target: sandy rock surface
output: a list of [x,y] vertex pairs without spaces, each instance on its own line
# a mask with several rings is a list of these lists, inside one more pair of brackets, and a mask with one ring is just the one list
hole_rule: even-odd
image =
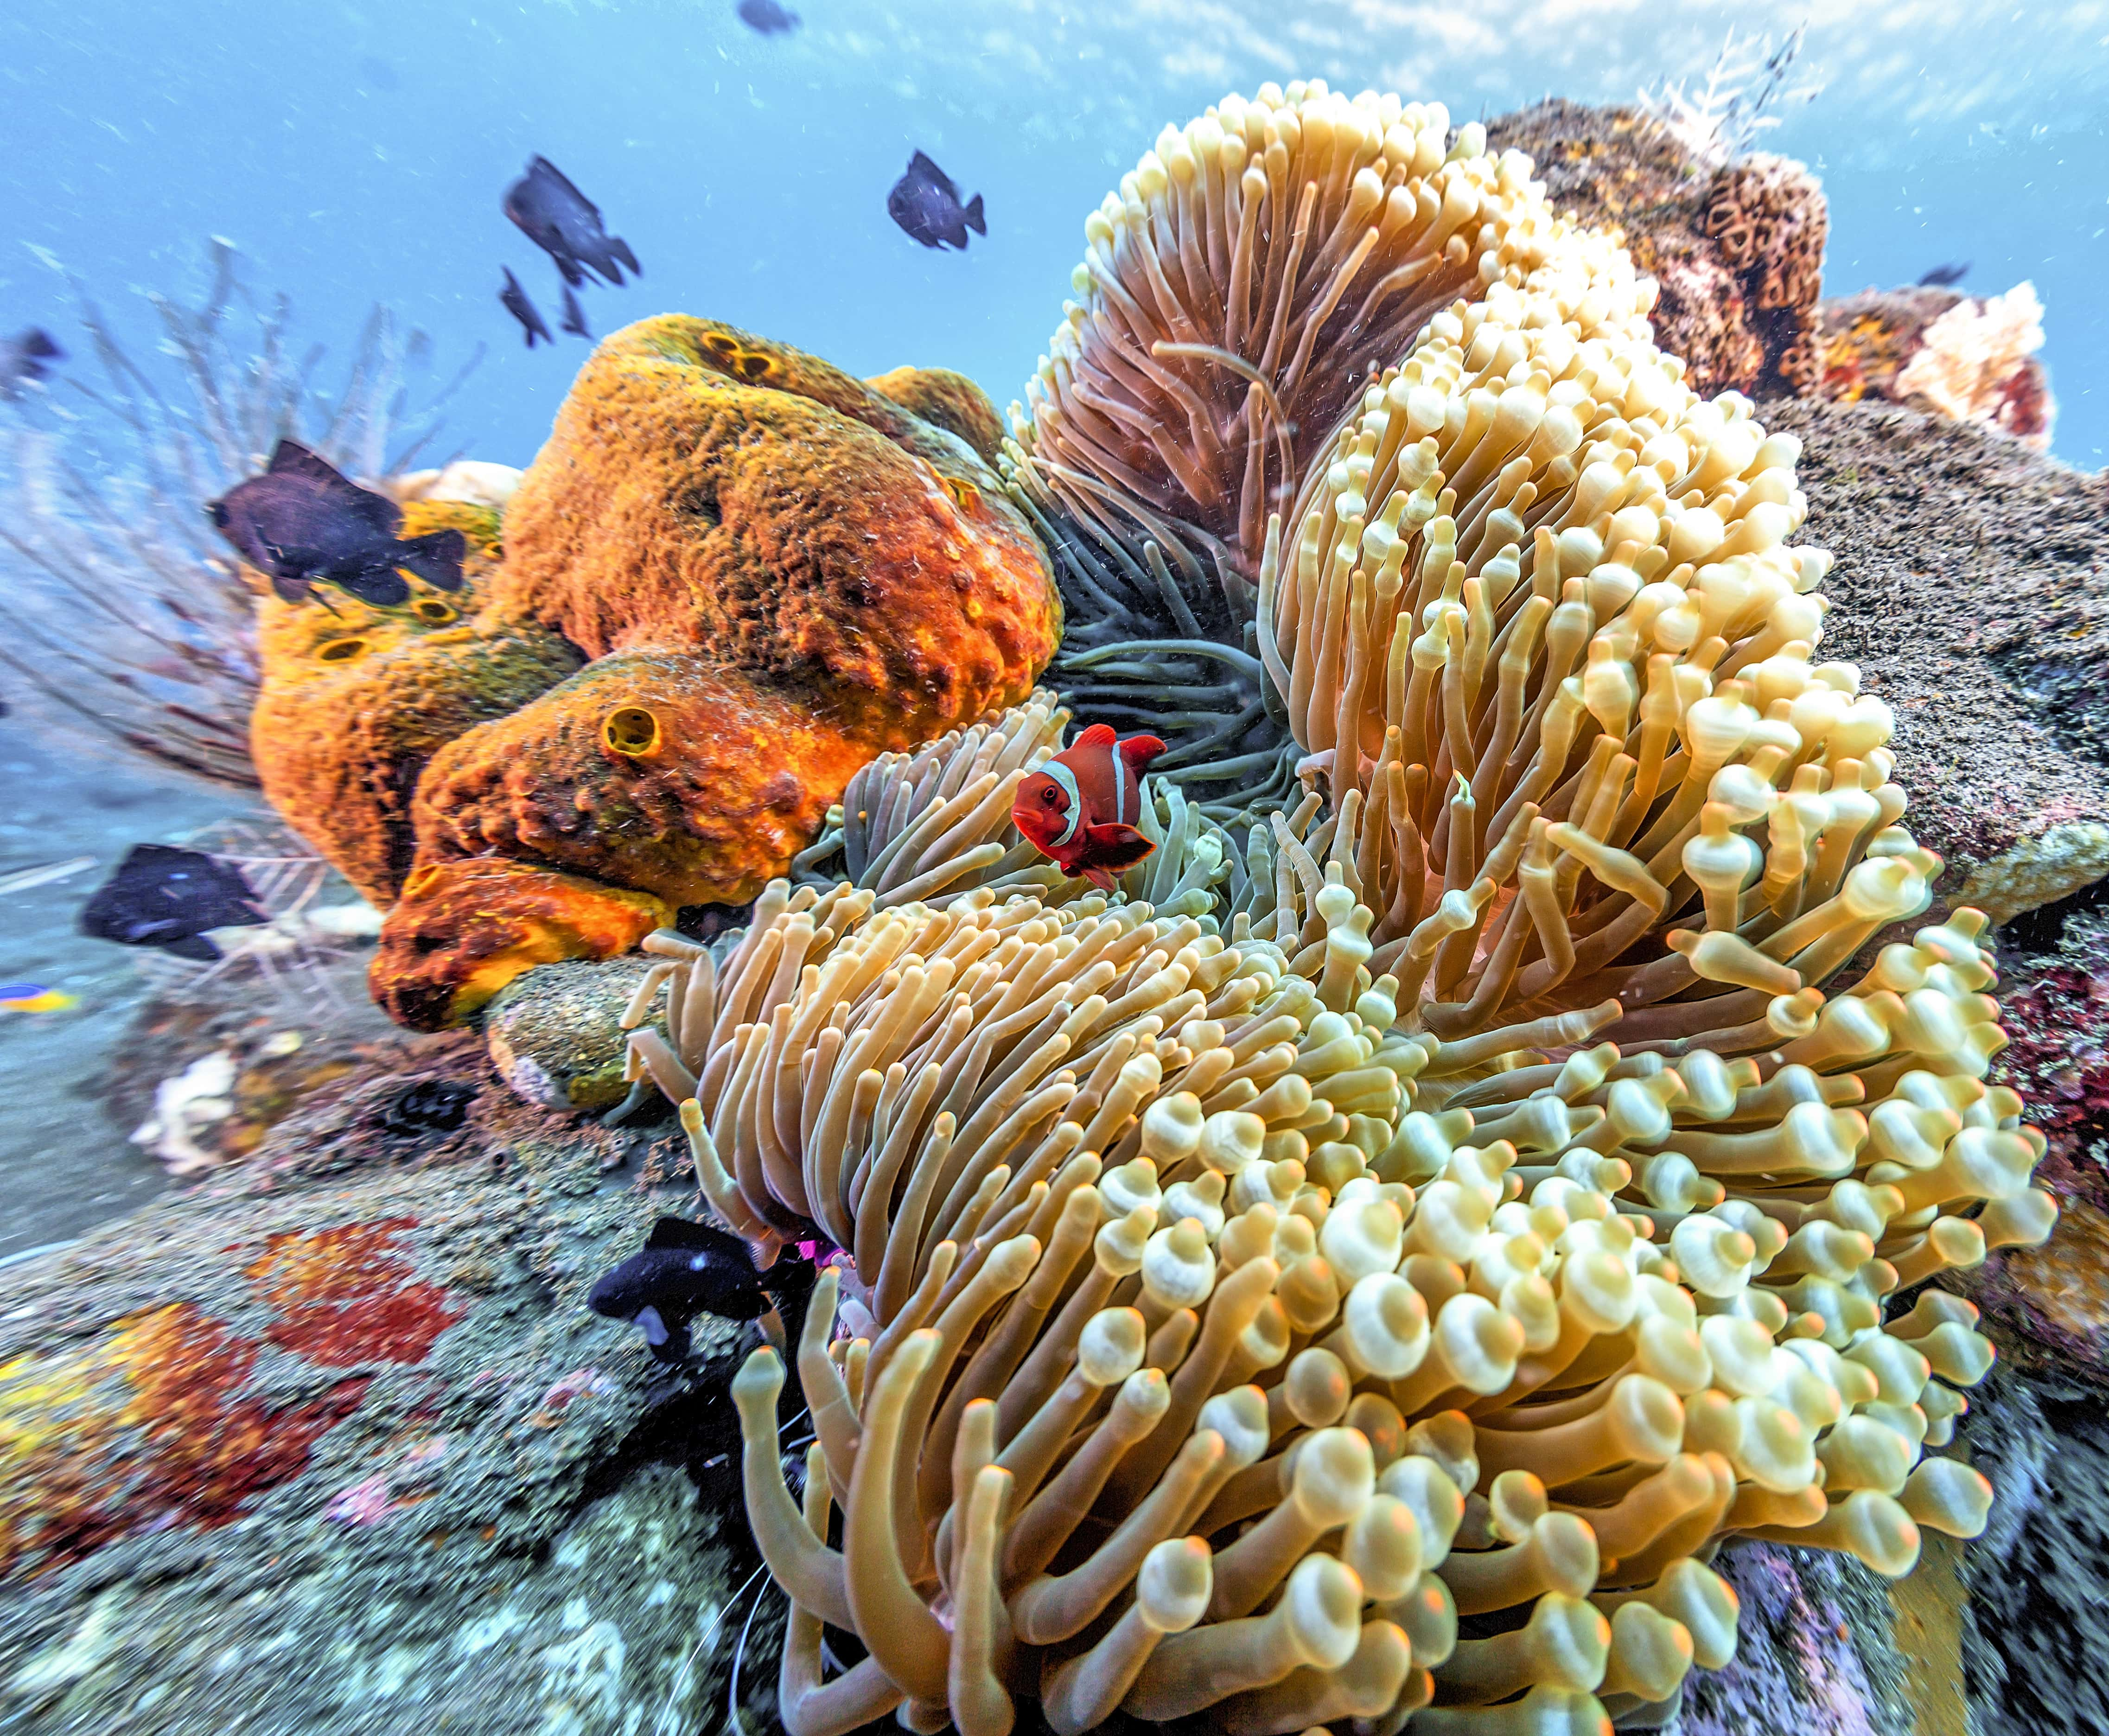
[[[728,1661],[755,1598],[734,1598],[755,1562],[737,1508],[737,1429],[711,1400],[737,1359],[738,1332],[701,1322],[694,1384],[652,1366],[636,1332],[582,1308],[592,1278],[638,1243],[657,1205],[629,1169],[602,1167],[649,1147],[541,1117],[496,1091],[469,1128],[391,1155],[368,1132],[350,1166],[270,1161],[283,1146],[268,1143],[255,1164],[7,1272],[0,1323],[0,1729],[42,1731],[603,1731],[639,1713],[704,1728],[724,1710]],[[754,1625],[747,1692],[772,1698],[770,1609]]]

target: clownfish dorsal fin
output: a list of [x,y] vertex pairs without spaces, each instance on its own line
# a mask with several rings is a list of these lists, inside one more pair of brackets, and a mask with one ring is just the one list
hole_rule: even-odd
[[1119,744],[1118,753],[1131,771],[1139,778],[1154,760],[1166,751],[1166,743],[1153,735],[1142,735],[1130,738]]
[[1111,725],[1101,722],[1093,724],[1082,731],[1071,745],[1070,751],[1113,746],[1117,739],[1117,733]]

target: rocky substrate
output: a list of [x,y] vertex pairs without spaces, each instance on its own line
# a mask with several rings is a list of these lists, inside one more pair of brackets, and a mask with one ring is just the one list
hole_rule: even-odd
[[771,1703],[781,1604],[761,1598],[738,1499],[738,1431],[721,1389],[743,1349],[739,1331],[704,1324],[693,1379],[671,1378],[649,1363],[638,1334],[581,1307],[592,1277],[636,1245],[655,1210],[651,1133],[617,1137],[514,1103],[461,1051],[480,1097],[469,1126],[443,1135],[390,1138],[352,1113],[318,1138],[314,1122],[267,1142],[253,1164],[3,1274],[0,1362],[0,1729],[28,1731],[589,1732],[716,1728],[725,1721],[729,1661],[747,1632],[742,1699]]

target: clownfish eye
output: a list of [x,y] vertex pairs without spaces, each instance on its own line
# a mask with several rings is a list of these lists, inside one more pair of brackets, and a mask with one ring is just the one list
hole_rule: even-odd
[[1041,798],[1043,804],[1049,807],[1054,807],[1059,805],[1060,798],[1059,793],[1056,788],[1050,786],[1043,789]]

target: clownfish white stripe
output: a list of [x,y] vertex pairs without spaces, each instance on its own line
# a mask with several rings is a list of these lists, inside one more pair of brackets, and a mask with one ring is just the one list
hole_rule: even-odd
[[1127,782],[1116,740],[1107,744],[1109,776],[1115,795],[1115,823],[1126,824],[1125,802]]
[[1083,802],[1073,771],[1059,759],[1050,759],[1038,769],[1050,777],[1064,792],[1068,800],[1065,829],[1054,839],[1054,848],[1065,847],[1077,834],[1083,823]]

